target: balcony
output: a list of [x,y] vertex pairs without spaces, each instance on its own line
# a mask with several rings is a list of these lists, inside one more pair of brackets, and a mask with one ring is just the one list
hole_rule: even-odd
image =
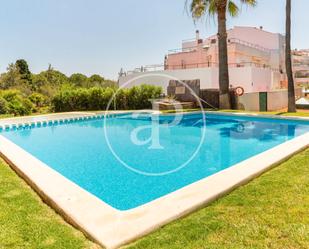
[[[192,63],[188,64],[184,63],[184,64],[168,66],[163,64],[158,64],[142,66],[138,68],[124,72],[120,72],[120,76],[124,76],[137,73],[141,73],[152,72],[168,70],[181,70],[199,68],[218,68],[218,63],[211,62],[207,62],[205,63]],[[232,63],[228,64],[229,68],[253,67],[260,68],[271,69],[272,71],[279,72],[279,70],[271,68],[270,65],[263,64],[259,63],[249,62],[242,62],[240,63]]]

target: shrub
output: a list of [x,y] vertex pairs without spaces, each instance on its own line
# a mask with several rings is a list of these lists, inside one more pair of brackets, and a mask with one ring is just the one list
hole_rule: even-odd
[[[116,91],[115,89],[109,87],[105,88],[97,87],[87,88],[68,88],[60,90],[54,97],[52,100],[52,105],[54,110],[58,112],[62,111],[97,110],[103,110],[107,108],[109,102],[112,98]],[[119,110],[130,109],[140,109],[151,108],[151,103],[148,99],[160,97],[159,96],[163,90],[160,87],[147,85],[143,85],[139,86],[135,86],[129,89],[118,89],[115,99],[113,99],[108,109],[114,109],[115,107]]]
[[70,95],[70,91],[68,90],[64,90],[62,91],[61,91],[57,94],[56,94],[52,100],[53,109],[57,111],[70,111],[72,110],[72,106],[70,102],[69,103]]
[[107,108],[110,101],[111,101],[109,108],[113,110],[114,108],[114,102],[115,104],[113,97],[116,91],[109,87],[107,87],[104,92],[100,107],[100,109],[105,109]]
[[8,103],[4,98],[0,97],[0,114],[4,114],[8,113]]
[[129,108],[128,99],[129,89],[120,89],[117,91],[115,103],[116,107],[116,109],[121,110],[128,110]]
[[102,105],[101,101],[104,97],[104,91],[106,91],[102,88],[96,87],[89,89],[89,108],[93,110],[97,110],[101,109],[101,105]]
[[31,114],[34,108],[34,106],[30,100],[22,96],[21,92],[17,90],[5,90],[0,93],[0,97],[5,101],[6,101],[5,107],[6,109],[6,113],[8,113],[16,115],[26,115]]
[[12,101],[8,102],[8,113],[16,115],[27,115],[31,114],[33,107],[33,105],[30,100],[26,99],[13,99]]
[[12,101],[21,95],[20,91],[14,89],[12,90],[7,90],[1,91],[1,95],[3,99],[4,98],[7,101],[9,102]]
[[144,85],[137,86],[131,87],[133,88],[128,89],[127,96],[127,101],[129,110],[130,109],[140,109],[151,108],[151,103],[149,100],[154,98],[158,98],[162,92],[162,88],[157,86],[142,84]]
[[33,93],[28,97],[31,102],[38,108],[45,106],[47,104],[47,100],[45,96],[39,93],[35,93],[37,92]]

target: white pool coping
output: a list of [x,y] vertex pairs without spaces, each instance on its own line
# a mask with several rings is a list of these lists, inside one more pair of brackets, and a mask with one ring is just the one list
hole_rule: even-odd
[[[208,177],[184,187],[178,190],[146,204],[127,211],[120,211],[113,208],[98,198],[83,189],[54,170],[0,134],[0,154],[21,177],[26,180],[31,187],[36,190],[43,200],[59,212],[67,221],[75,226],[85,233],[88,237],[107,248],[117,248],[135,240],[172,221],[202,207],[237,187],[246,183],[272,167],[283,161],[296,153],[309,147],[309,132],[305,134],[288,141]],[[52,119],[57,120],[57,115]],[[4,122],[0,119],[0,125]],[[232,112],[227,115],[233,116]],[[36,122],[35,118],[31,121]]]
[[[71,112],[61,113],[45,114],[33,116],[15,117],[10,118],[0,119],[0,129],[11,129],[14,127],[21,127],[43,125],[52,125],[67,121],[68,122],[75,122],[73,121],[92,119],[96,117],[103,117],[106,113],[102,111],[103,112]],[[107,115],[120,114],[129,113],[133,111],[110,111]]]

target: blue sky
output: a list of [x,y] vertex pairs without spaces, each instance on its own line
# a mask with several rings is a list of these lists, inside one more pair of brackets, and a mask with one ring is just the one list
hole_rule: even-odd
[[[167,50],[180,47],[181,40],[194,37],[194,29],[199,29],[203,37],[216,33],[216,24],[212,19],[208,19],[195,25],[183,8],[185,0],[122,0],[116,1],[96,0],[2,0],[0,11],[0,72],[4,72],[8,64],[19,58],[23,58],[27,60],[32,71],[37,72],[46,69],[49,63],[55,68],[69,75],[75,72],[79,72],[89,75],[97,73],[109,78],[116,79],[119,68],[130,69],[146,64],[162,63]],[[256,26],[264,26],[264,29],[275,32],[284,33],[285,11],[285,0],[258,0],[258,5],[255,9],[244,7],[239,17],[228,20],[228,28],[235,25]],[[298,48],[309,48],[308,16],[309,0],[293,0],[293,37],[292,46]]]

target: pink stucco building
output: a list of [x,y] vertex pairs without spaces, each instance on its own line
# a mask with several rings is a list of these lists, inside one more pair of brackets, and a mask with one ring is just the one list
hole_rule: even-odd
[[295,83],[300,86],[303,86],[308,87],[309,85],[309,49],[304,49],[300,50],[295,50],[292,52],[293,58],[293,68],[295,79]]
[[[251,65],[258,67],[268,67],[277,70],[284,70],[284,36],[277,34],[265,31],[261,28],[247,27],[235,27],[232,29],[228,30],[228,49],[229,67],[241,67]],[[178,50],[170,50],[165,60],[166,69],[180,69],[204,67],[216,67],[218,64],[218,44],[216,35],[202,40],[199,35],[199,31],[196,31],[196,38],[192,40],[182,41],[182,48]]]
[[[230,80],[231,87],[242,86],[246,92],[254,92],[267,91],[284,88],[286,87],[286,79],[284,61],[284,36],[280,34],[268,32],[261,27],[257,28],[253,27],[240,27],[238,26],[228,30],[228,57]],[[196,30],[196,35],[194,39],[183,41],[179,49],[170,50],[164,58],[164,65],[161,67],[157,65],[156,68],[148,66],[142,67],[126,73],[122,72],[119,79],[120,86],[130,80],[130,85],[141,84],[141,83],[161,85],[165,91],[170,77],[182,80],[200,79],[201,84],[201,88],[218,88],[218,44],[216,35],[203,39]]]

